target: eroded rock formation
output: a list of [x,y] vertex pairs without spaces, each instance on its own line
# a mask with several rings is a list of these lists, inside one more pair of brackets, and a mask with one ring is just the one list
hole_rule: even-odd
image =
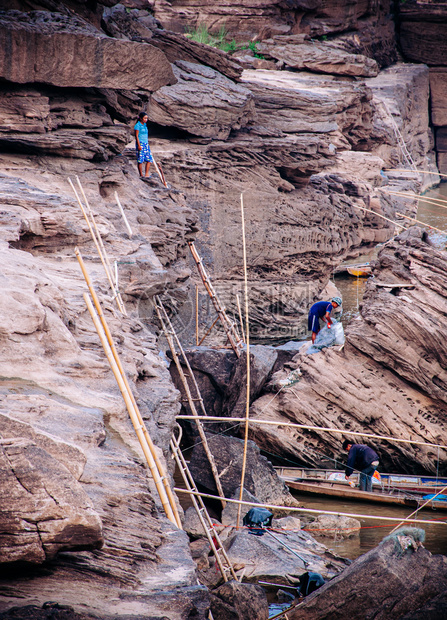
[[[308,356],[300,351],[294,361],[295,367],[300,369],[301,377],[294,387],[286,388],[272,401],[271,394],[263,396],[250,409],[254,418],[338,428],[350,437],[353,432],[368,432],[435,444],[443,443],[446,425],[444,319],[447,292],[445,252],[433,248],[420,228],[412,228],[385,245],[375,263],[374,276],[368,283],[359,316],[350,323],[346,331],[346,342],[342,350],[326,350],[318,354]],[[271,432],[267,426],[258,425],[250,434],[257,444],[275,454],[287,454],[295,460],[311,465],[322,464],[332,459],[343,463],[340,435],[297,430],[292,428]],[[418,467],[423,471],[435,472],[439,464],[440,470],[445,471],[446,455],[443,449],[439,451],[439,463],[436,448],[375,441],[384,470],[396,469],[410,471]]]
[[[355,561],[339,576],[335,578],[310,595],[289,614],[292,620],[341,620],[347,617],[360,620],[366,617],[371,612],[378,618],[385,620],[390,617],[409,620],[423,617],[433,619],[442,616],[444,612],[446,580],[445,574],[446,556],[432,555],[421,545],[420,537],[421,532],[413,528],[403,528],[387,538],[376,548]],[[359,594],[362,601],[361,609],[359,605]]]
[[[202,14],[231,17],[227,27],[239,27],[241,17],[247,17],[241,37],[264,30],[263,38],[286,34],[330,37],[332,63],[309,62],[307,71],[278,71],[278,66],[302,67],[268,44],[272,71],[242,71],[231,57],[161,28],[162,15],[174,22],[184,5],[154,1],[155,18],[141,1],[91,3],[14,0],[0,16],[2,93],[0,98],[1,236],[0,360],[3,449],[11,462],[27,464],[22,473],[32,477],[41,501],[38,507],[16,501],[16,514],[33,527],[20,526],[20,535],[33,537],[33,544],[10,547],[6,559],[45,563],[43,568],[31,566],[25,576],[11,567],[0,583],[0,614],[20,605],[42,618],[58,612],[44,603],[55,598],[75,616],[143,618],[152,616],[207,617],[211,593],[198,582],[187,535],[166,520],[114,379],[107,364],[81,295],[86,291],[73,251],[78,245],[97,290],[144,419],[170,477],[173,473],[168,451],[180,398],[156,343],[152,297],[161,293],[169,311],[176,313],[185,338],[191,333],[191,307],[186,304],[191,273],[186,242],[195,235],[227,307],[236,314],[235,295],[241,285],[240,192],[245,192],[253,328],[262,341],[299,329],[309,304],[326,285],[331,269],[346,257],[391,236],[395,227],[361,210],[366,207],[393,219],[399,202],[382,193],[382,168],[402,165],[395,123],[417,164],[433,169],[425,105],[428,97],[426,68],[401,66],[362,81],[353,75],[372,75],[396,56],[388,2],[287,3],[245,3],[241,6],[204,7]],[[404,410],[408,403],[427,417],[424,430],[414,424],[414,434],[437,438],[442,414],[443,359],[433,359],[423,346],[422,331],[413,352],[426,354],[418,390],[407,381],[419,369],[401,361],[403,379],[395,378],[396,362],[385,339],[380,339],[381,362],[370,362],[372,375],[396,379],[396,412]],[[162,163],[172,189],[166,191],[154,177],[143,183],[137,175],[133,148],[126,149],[135,116],[145,106],[153,120],[151,142],[155,156]],[[67,178],[81,181],[115,270],[129,316],[117,315],[108,283]],[[417,280],[442,278],[427,275],[427,263],[443,270],[442,257],[427,255],[411,237],[393,245],[418,267]],[[360,354],[354,327],[345,353],[353,375],[376,341],[367,315],[368,335]],[[342,389],[328,378],[327,386],[320,383],[321,421],[330,419],[329,390],[342,400]],[[351,429],[384,424],[383,419],[354,410]],[[396,187],[421,188],[417,175],[387,175]],[[270,351],[253,393],[263,387],[274,356]],[[401,451],[426,469],[429,453]],[[316,359],[307,361],[307,376],[325,377]],[[116,206],[115,191],[122,202],[132,230],[130,235]],[[419,297],[412,320],[440,321],[438,316],[422,317]],[[38,469],[54,471],[50,487]],[[388,405],[390,380],[379,401]],[[242,394],[229,404],[241,410]],[[219,380],[225,383],[228,369],[222,368]],[[391,430],[403,433],[399,418]],[[243,374],[234,379],[234,389],[241,385]],[[329,49],[323,39],[315,49]],[[386,100],[386,111],[376,102]]]
[[441,173],[447,174],[447,145],[445,137],[447,132],[446,98],[447,84],[446,42],[445,35],[447,24],[447,8],[444,2],[422,2],[418,0],[409,0],[408,2],[399,4],[399,39],[405,58],[415,62],[426,63],[430,68],[431,108],[432,122],[436,129],[436,148],[438,156],[438,165]]

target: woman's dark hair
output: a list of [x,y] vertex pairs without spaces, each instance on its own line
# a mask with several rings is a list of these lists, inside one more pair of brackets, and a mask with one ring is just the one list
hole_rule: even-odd
[[348,440],[344,440],[343,444],[342,445],[342,446],[345,451],[349,445],[352,445],[352,442]]
[[142,120],[146,115],[147,117],[147,112],[143,111],[141,112],[140,112],[138,116],[139,120]]

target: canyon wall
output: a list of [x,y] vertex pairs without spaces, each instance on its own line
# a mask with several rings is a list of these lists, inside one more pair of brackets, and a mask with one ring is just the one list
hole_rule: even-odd
[[[299,334],[309,305],[319,296],[339,262],[395,235],[395,225],[364,209],[394,220],[397,211],[414,214],[415,202],[396,199],[380,190],[386,188],[420,189],[438,180],[427,113],[429,70],[422,64],[397,64],[385,69],[396,57],[387,2],[256,3],[247,2],[247,35],[257,26],[265,28],[264,58],[236,58],[189,40],[161,26],[186,4],[153,2],[153,13],[139,0],[97,3],[18,0],[1,2],[0,113],[0,251],[2,258],[0,385],[5,498],[1,513],[3,558],[0,611],[7,618],[12,608],[29,603],[40,608],[57,595],[57,603],[73,607],[76,614],[99,618],[206,617],[210,600],[209,590],[198,582],[187,535],[167,520],[83,299],[86,288],[74,255],[76,245],[84,257],[143,416],[172,484],[173,464],[169,457],[169,443],[181,397],[171,381],[154,317],[153,296],[160,294],[186,342],[192,335],[194,277],[186,243],[194,238],[229,310],[236,316],[236,294],[242,286],[240,194],[244,194],[254,337],[263,342]],[[131,135],[137,112],[147,109],[151,123],[151,145],[171,187],[162,187],[154,173],[146,182],[138,177]],[[120,314],[69,180],[83,196],[79,180],[93,212],[128,313]],[[433,172],[432,178],[421,180],[416,173],[396,171],[404,165],[401,138],[417,165]],[[120,215],[116,194],[128,217],[131,234]],[[210,314],[205,307],[201,327],[206,325]]]

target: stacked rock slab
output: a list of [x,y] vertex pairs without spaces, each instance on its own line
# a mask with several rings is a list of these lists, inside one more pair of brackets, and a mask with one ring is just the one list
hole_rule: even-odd
[[415,62],[424,63],[430,66],[431,119],[436,135],[436,148],[438,159],[438,168],[441,173],[447,174],[447,47],[446,39],[447,23],[447,5],[443,2],[422,2],[418,0],[410,0],[405,3],[400,3],[400,41],[405,58]]

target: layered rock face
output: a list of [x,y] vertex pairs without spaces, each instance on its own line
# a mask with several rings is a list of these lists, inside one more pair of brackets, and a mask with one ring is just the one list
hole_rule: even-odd
[[[4,562],[53,563],[51,571],[35,569],[2,572],[1,612],[29,600],[41,605],[57,596],[58,602],[103,618],[121,615],[145,618],[148,597],[153,611],[162,616],[175,598],[186,617],[191,609],[206,609],[210,602],[206,589],[198,587],[186,536],[164,518],[156,490],[143,465],[144,461],[117,386],[106,361],[81,295],[86,289],[72,252],[76,243],[80,248],[95,286],[100,295],[124,365],[162,461],[178,406],[178,394],[170,383],[167,368],[159,356],[154,337],[139,321],[136,306],[152,286],[160,292],[179,278],[179,240],[188,230],[188,212],[165,194],[154,200],[157,191],[143,185],[133,196],[140,206],[132,210],[125,192],[127,175],[135,175],[135,167],[92,167],[87,172],[80,161],[70,162],[69,173],[80,175],[110,257],[125,257],[126,264],[118,266],[121,284],[130,291],[125,296],[129,319],[118,318],[107,296],[108,285],[81,212],[70,192],[61,158],[46,158],[44,176],[34,160],[12,156],[2,159],[2,240],[1,357],[2,453],[10,469],[3,467],[2,544]],[[119,192],[135,236],[128,237],[120,217],[112,217],[113,203],[100,195],[100,186],[105,197],[112,188]],[[157,231],[157,243],[165,258],[162,266],[142,232],[150,236]],[[158,592],[161,574],[172,593]],[[182,574],[171,572],[181,557]],[[169,214],[165,232],[161,222]]]
[[[292,364],[301,371],[297,384],[283,390],[273,399],[269,393],[256,401],[250,411],[254,418],[337,428],[345,432],[346,437],[359,441],[362,431],[435,444],[443,444],[447,418],[444,384],[445,380],[444,316],[447,292],[445,252],[432,248],[421,229],[413,228],[387,243],[380,253],[374,268],[374,278],[369,281],[359,315],[346,329],[346,343],[341,350],[328,350],[309,356],[300,352]],[[271,431],[259,424],[252,432],[252,439],[273,454],[288,454],[293,460],[310,465],[321,465],[330,461],[344,463],[340,435],[288,429]],[[383,469],[432,472],[445,470],[447,454],[435,448],[374,441]]]
[[382,65],[387,65],[396,60],[394,33],[394,25],[390,15],[390,0],[375,2],[368,0],[305,1],[295,0],[291,2],[256,0],[244,0],[236,6],[230,1],[216,3],[210,2],[205,4],[201,2],[185,0],[177,0],[171,3],[164,0],[150,0],[150,5],[156,18],[168,29],[183,33],[189,29],[205,25],[212,31],[217,31],[221,28],[225,28],[231,38],[244,42],[256,39],[261,40],[273,35],[281,35],[306,34],[312,37],[325,37],[343,32],[343,43],[348,50],[375,58]]
[[[198,145],[186,140],[181,142],[156,141],[159,157],[169,178],[183,187],[200,215],[201,229],[196,239],[219,294],[230,311],[237,317],[236,294],[242,295],[241,192],[243,196],[250,285],[250,315],[252,336],[259,342],[303,337],[308,307],[323,288],[334,266],[366,245],[382,242],[392,234],[391,224],[364,211],[369,208],[392,220],[396,209],[405,214],[414,213],[415,203],[394,200],[377,191],[383,182],[381,167],[402,167],[404,156],[400,145],[404,139],[413,157],[425,169],[433,168],[432,137],[428,127],[427,100],[429,91],[428,70],[416,65],[398,65],[363,83],[304,72],[261,70],[245,70],[240,83],[253,97],[256,118],[243,129],[232,132],[226,142],[215,140],[206,145]],[[164,118],[185,118],[189,110],[174,101],[176,85],[161,89],[171,97],[165,99]],[[182,336],[192,344],[195,302],[192,298],[181,314]],[[399,175],[390,179],[390,190],[405,186],[417,191],[421,187],[419,179],[399,179]],[[213,321],[205,309],[201,316],[205,328]],[[206,299],[202,296],[201,306],[206,309]],[[190,113],[192,127],[195,115]]]
[[447,174],[447,108],[446,104],[447,82],[446,39],[445,35],[447,28],[447,8],[444,2],[421,2],[417,0],[410,0],[405,3],[400,3],[399,10],[399,24],[400,34],[399,39],[405,58],[415,62],[425,63],[430,66],[431,112],[431,118],[436,134],[436,148],[438,156],[438,166],[441,173]]
[[[105,11],[95,3],[17,2],[12,7],[29,11],[0,13],[2,95],[0,102],[1,227],[0,398],[8,432],[1,441],[9,496],[5,531],[7,558],[31,564],[27,573],[6,567],[0,587],[0,612],[32,600],[41,618],[49,614],[42,606],[56,595],[59,603],[100,618],[206,617],[210,602],[209,590],[199,585],[186,534],[166,520],[118,389],[103,353],[82,296],[86,289],[73,253],[78,245],[98,293],[146,424],[169,475],[173,475],[171,461],[166,458],[180,400],[155,340],[152,297],[159,293],[173,313],[186,300],[191,273],[185,242],[195,234],[224,299],[234,312],[242,274],[239,196],[244,191],[254,328],[262,339],[277,338],[278,328],[289,337],[326,284],[332,268],[344,258],[393,235],[394,226],[361,209],[368,208],[394,219],[396,202],[380,192],[383,168],[402,164],[394,124],[409,138],[411,154],[419,165],[430,166],[429,128],[408,118],[427,99],[421,67],[395,70],[393,88],[388,77],[369,84],[356,78],[370,76],[389,59],[389,28],[374,34],[370,25],[383,23],[388,10],[386,2],[291,3],[258,6],[261,16],[273,15],[287,26],[269,33],[325,35],[353,27],[337,44],[318,46],[320,56],[297,61],[296,39],[281,41],[281,54],[268,42],[269,53],[279,64],[271,71],[241,71],[236,61],[164,30],[138,1]],[[163,189],[154,176],[145,183],[137,177],[133,148],[125,149],[137,112],[147,107],[152,123],[151,145],[173,189]],[[119,315],[87,226],[66,178],[81,179],[127,308],[127,317]],[[435,360],[428,359],[423,387],[429,394],[420,408],[428,417],[445,379]],[[385,90],[392,109],[384,114],[375,105]],[[422,94],[416,106],[403,104],[416,85]],[[125,225],[116,204],[115,191],[123,204],[132,232]],[[411,175],[403,182],[414,190],[421,187],[416,175]],[[411,368],[401,381],[411,398],[417,391],[406,384]],[[322,66],[321,55],[331,51],[331,62]],[[391,364],[385,344],[381,341],[385,365]],[[301,61],[309,71],[294,71]],[[351,55],[341,62],[340,48]],[[31,11],[46,6],[59,11]],[[411,456],[426,467],[424,457]],[[323,69],[337,74],[315,75]],[[438,383],[428,376],[436,370]],[[434,436],[438,422],[428,428]],[[399,393],[399,407],[407,397]]]

